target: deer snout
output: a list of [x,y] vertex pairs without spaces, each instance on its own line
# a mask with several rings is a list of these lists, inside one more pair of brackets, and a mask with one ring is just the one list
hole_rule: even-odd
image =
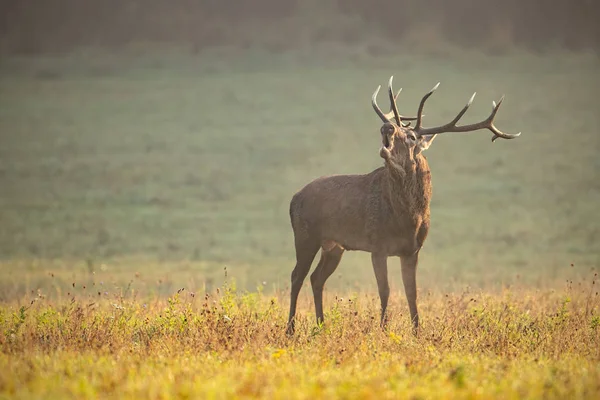
[[396,127],[393,123],[389,122],[383,124],[380,130],[382,136],[393,136],[393,135],[396,131]]
[[393,138],[396,131],[396,127],[391,123],[386,123],[381,127],[380,131],[382,136],[382,143],[385,148],[389,150],[393,147]]
[[382,139],[382,143],[385,149],[391,149],[391,146],[392,142],[391,138],[387,136],[383,136]]

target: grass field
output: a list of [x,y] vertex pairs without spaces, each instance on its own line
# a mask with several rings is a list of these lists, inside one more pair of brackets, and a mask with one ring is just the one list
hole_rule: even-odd
[[[150,51],[140,48],[119,55],[93,50],[53,57],[9,58],[0,61],[0,394],[8,398],[115,397],[140,398],[262,396],[309,398],[316,396],[395,398],[399,392],[413,398],[595,398],[600,391],[599,301],[595,274],[600,263],[600,156],[599,116],[596,104],[600,66],[596,55],[557,52],[540,55],[516,52],[497,57],[464,51],[451,55],[377,55],[336,47],[327,47],[309,52],[271,53],[217,49],[191,56],[179,50]],[[283,335],[290,274],[295,260],[288,208],[292,195],[312,178],[333,173],[364,173],[380,166],[378,120],[370,105],[371,92],[393,74],[395,86],[404,88],[399,103],[402,114],[414,114],[421,96],[440,80],[442,85],[427,104],[425,123],[431,125],[452,119],[475,90],[478,95],[464,121],[476,121],[488,115],[492,101],[506,94],[496,125],[507,132],[524,132],[518,140],[490,142],[489,132],[442,135],[427,153],[433,176],[432,227],[421,256],[418,278],[423,330],[418,338],[411,337],[398,262],[390,264],[392,326],[384,333],[377,327],[378,302],[368,254],[347,253],[335,275],[328,281],[325,299],[327,325],[314,327],[309,286],[302,289],[300,334],[290,340]],[[389,48],[390,53],[404,54],[402,48]]]
[[[167,299],[126,297],[113,293],[99,296],[90,288],[90,295],[51,301],[41,296],[17,310],[17,301],[0,308],[0,321],[3,331],[0,337],[0,396],[7,398],[174,398],[391,398],[552,398],[591,399],[600,396],[600,299],[596,285],[589,280],[566,285],[560,290],[539,290],[523,287],[496,292],[470,291],[448,295],[428,292],[421,295],[421,311],[426,317],[419,336],[412,336],[403,300],[394,295],[391,307],[394,316],[387,331],[378,328],[378,301],[372,293],[356,292],[344,298],[331,296],[324,327],[315,327],[311,317],[301,317],[295,338],[285,337],[286,298],[282,294],[240,293],[228,285],[205,295],[182,290]],[[301,307],[311,307],[305,295]]]

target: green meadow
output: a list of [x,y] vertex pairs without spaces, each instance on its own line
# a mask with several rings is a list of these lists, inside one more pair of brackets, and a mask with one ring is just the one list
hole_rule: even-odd
[[[515,50],[499,56],[468,51],[418,55],[406,53],[400,46],[380,55],[334,45],[305,51],[273,52],[217,48],[192,55],[180,48],[132,48],[118,53],[86,48],[66,55],[4,58],[0,65],[0,398],[237,398],[260,397],[289,398],[395,398],[402,392],[409,398],[595,398],[600,390],[600,344],[597,270],[600,263],[600,116],[597,105],[600,63],[594,54],[553,51],[539,55]],[[452,119],[476,90],[477,96],[463,122],[472,122],[487,118],[493,100],[506,96],[495,122],[502,131],[523,133],[518,139],[492,142],[489,131],[441,135],[426,153],[433,174],[432,228],[421,254],[418,276],[423,334],[411,336],[398,261],[390,260],[392,325],[385,333],[376,325],[379,308],[369,254],[348,252],[327,284],[325,296],[326,325],[315,326],[309,280],[301,292],[300,331],[293,339],[284,336],[289,280],[295,258],[288,209],[291,196],[310,180],[326,174],[367,173],[381,165],[379,122],[369,103],[376,86],[385,86],[391,74],[402,93],[398,101],[401,114],[415,114],[420,98],[439,81],[441,85],[425,106],[425,125],[441,124]],[[388,107],[383,93],[378,102]]]

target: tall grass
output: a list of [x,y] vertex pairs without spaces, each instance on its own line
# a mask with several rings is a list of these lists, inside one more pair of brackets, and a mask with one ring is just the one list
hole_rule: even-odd
[[386,331],[378,327],[378,300],[369,292],[346,292],[344,296],[328,294],[325,325],[315,326],[311,303],[304,291],[296,336],[285,336],[286,306],[285,293],[244,292],[230,282],[212,292],[178,290],[168,298],[123,296],[118,293],[66,297],[55,301],[37,293],[0,306],[0,394],[10,398],[51,397],[187,398],[191,397],[214,398],[248,397],[305,398],[325,397],[380,398],[416,397],[435,398],[595,398],[600,392],[600,298],[595,275],[586,281],[569,282],[559,290],[536,290],[526,287],[487,292],[469,290],[456,293],[421,292],[420,303],[424,323],[417,337],[412,335],[404,298],[394,295],[390,306],[391,320]]

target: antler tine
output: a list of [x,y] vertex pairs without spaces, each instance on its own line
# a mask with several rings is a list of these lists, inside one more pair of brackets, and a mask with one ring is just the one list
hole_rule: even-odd
[[464,115],[471,105],[476,95],[475,91],[467,103],[463,108],[451,122],[445,125],[451,127],[456,126],[456,124],[462,117]]
[[[392,87],[393,75],[388,84],[388,95],[390,99],[390,111],[384,114],[386,118],[390,120],[394,117],[399,125],[406,127],[410,126],[410,122],[404,124],[404,121],[411,121],[416,120],[416,117],[407,117],[399,114],[398,111],[396,102],[399,96],[402,91],[402,87],[398,90],[395,96],[393,96],[393,101],[392,98],[393,89]],[[400,122],[397,121],[399,117]]]
[[[409,121],[416,120],[416,117],[407,117],[400,115],[400,119],[401,121]],[[390,120],[393,116],[394,118],[394,113],[392,109],[390,109],[390,111],[384,115]],[[394,101],[397,101],[397,99],[402,91],[402,88],[400,88],[394,97]],[[410,126],[410,122],[405,123],[403,122],[401,126],[406,127]]]
[[[394,104],[398,104],[396,102],[403,89],[401,88],[400,88],[394,97]],[[390,107],[390,111],[385,115],[389,118],[391,118],[391,116],[394,116],[393,110],[391,106]],[[400,118],[401,120],[406,119],[402,116],[400,116]]]
[[422,128],[422,122],[423,112],[424,106],[426,101],[440,85],[439,81],[422,99],[419,105],[418,112],[416,119],[417,121],[414,128],[413,129],[417,134],[421,134],[419,132]]
[[395,97],[392,84],[393,80],[393,75],[392,75],[389,80],[388,85],[388,93],[390,104],[391,110],[393,113],[395,119],[398,126],[401,126],[402,122],[401,123],[401,118],[398,111],[396,101],[397,96],[399,95],[402,89],[400,89],[398,93]]
[[[438,127],[424,128],[419,124],[420,120],[418,120],[417,125],[413,130],[420,136],[444,133],[449,132],[469,132],[481,129],[488,129],[494,134],[493,141],[500,137],[506,139],[513,139],[520,136],[521,132],[514,134],[505,133],[497,129],[494,124],[494,120],[500,106],[504,100],[504,96],[500,99],[498,103],[493,102],[493,108],[491,114],[484,120],[480,122],[472,124],[461,126],[456,125],[469,108],[473,101],[476,93],[475,92],[468,102],[453,120],[446,124]],[[419,109],[419,115],[420,117],[424,102],[431,93],[430,91],[422,100]]]
[[372,106],[374,110],[380,118],[384,123],[390,123],[390,121],[388,117],[382,111],[378,105],[377,102],[376,98],[378,93],[381,88],[380,84],[375,91],[372,96]]
[[[493,120],[499,108],[503,101],[505,96],[503,94],[502,96],[498,102],[492,101],[493,108],[492,109],[492,115],[491,113],[490,117],[492,120],[492,127],[493,125]],[[502,136],[495,133],[491,140],[493,142],[497,139]],[[516,134],[512,138],[519,136],[522,133],[520,132]],[[495,126],[494,129],[496,129]]]

